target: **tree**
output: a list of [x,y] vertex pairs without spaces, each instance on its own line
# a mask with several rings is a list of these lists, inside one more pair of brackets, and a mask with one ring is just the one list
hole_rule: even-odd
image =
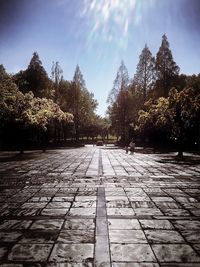
[[171,122],[169,114],[169,103],[168,98],[161,97],[155,100],[149,99],[145,104],[145,110],[140,110],[137,124],[136,129],[135,129],[139,136],[149,140],[150,143],[154,145],[160,145],[165,144],[169,141],[171,134]]
[[129,78],[128,71],[123,61],[122,61],[120,66],[117,72],[116,78],[115,78],[114,82],[113,87],[108,97],[107,101],[108,103],[112,103],[117,99],[118,95],[120,92],[128,89],[129,82]]
[[[33,93],[31,92],[23,94],[21,91],[19,91],[16,85],[13,81],[10,75],[7,74],[3,66],[1,64],[0,69],[0,129],[2,133],[3,131],[3,136],[9,144],[14,143],[19,146],[21,151],[23,150],[23,147],[26,140],[27,134],[33,136],[33,132],[35,134],[34,138],[37,138],[38,132],[45,132],[50,125],[55,121],[60,125],[72,122],[73,118],[72,114],[67,113],[62,111],[59,106],[49,99],[43,98],[34,97]],[[11,136],[14,140],[9,139]]]
[[44,97],[51,98],[53,93],[51,84],[47,74],[44,68],[37,52],[35,52],[34,51],[33,56],[28,66],[27,70],[25,70],[25,78],[27,82],[27,91],[32,91],[35,97]]
[[110,106],[108,110],[108,113],[110,117],[112,123],[112,127],[114,128],[117,135],[121,136],[121,141],[123,144],[128,142],[129,136],[128,137],[129,133],[128,134],[129,128],[129,98],[129,78],[127,69],[123,61],[122,61],[120,66],[117,72],[116,78],[115,78],[113,87],[108,97],[108,102],[110,102]]
[[70,92],[71,98],[69,99],[71,108],[70,109],[70,113],[71,111],[74,116],[74,120],[75,132],[76,140],[78,140],[80,135],[81,129],[81,128],[86,126],[90,124],[94,118],[95,117],[95,113],[94,112],[98,104],[96,100],[94,99],[94,95],[87,90],[83,76],[78,65],[77,64],[75,71],[73,79],[72,83],[71,81]]
[[58,99],[60,95],[59,88],[60,90],[60,84],[63,79],[62,73],[63,73],[62,69],[59,64],[59,62],[53,62],[52,68],[51,71],[51,77],[53,82],[54,92],[54,102],[57,103],[58,103]]
[[171,88],[176,85],[176,82],[178,78],[179,70],[180,70],[173,58],[166,35],[162,35],[162,42],[156,56],[155,66],[157,81],[156,79],[155,93],[157,97],[162,96],[167,97],[170,89]]
[[133,82],[135,86],[136,86],[138,91],[142,94],[143,98],[143,104],[146,100],[147,94],[147,92],[151,90],[154,84],[155,80],[155,60],[146,44],[144,48],[145,49],[143,49],[139,58],[139,62],[137,66],[136,73],[134,77],[134,81]]

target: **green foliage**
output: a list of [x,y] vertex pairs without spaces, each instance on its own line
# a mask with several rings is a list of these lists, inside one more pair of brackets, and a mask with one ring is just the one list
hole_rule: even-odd
[[145,49],[143,49],[139,58],[139,60],[133,82],[134,86],[137,87],[137,92],[142,95],[142,101],[144,102],[146,101],[147,91],[148,93],[152,89],[155,82],[155,60],[146,44],[144,48]]
[[14,75],[13,79],[14,81],[17,85],[20,91],[24,93],[26,93],[30,91],[34,94],[35,97],[42,97],[51,98],[53,95],[52,85],[44,68],[41,61],[37,52],[34,52],[31,60],[28,66],[28,67],[25,71],[21,71],[15,75]]
[[61,110],[59,106],[49,99],[43,98],[34,97],[33,93],[31,92],[24,94],[18,90],[17,86],[13,83],[12,79],[5,71],[5,70],[1,64],[0,69],[0,117],[1,125],[8,123],[21,123],[25,126],[34,126],[45,129],[53,120],[60,122],[72,122],[73,118],[72,114],[66,113]]
[[162,42],[156,56],[155,66],[157,79],[156,82],[155,93],[156,97],[161,96],[167,97],[168,95],[169,90],[177,83],[178,76],[180,70],[178,66],[175,62],[173,58],[172,53],[169,47],[169,43],[165,34],[162,37]]

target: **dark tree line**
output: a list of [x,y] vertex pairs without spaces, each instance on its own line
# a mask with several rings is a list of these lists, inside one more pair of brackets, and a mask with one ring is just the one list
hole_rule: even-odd
[[53,63],[51,77],[49,77],[43,66],[38,54],[35,51],[26,70],[22,70],[13,75],[7,73],[2,65],[0,65],[0,147],[13,147],[21,150],[25,147],[30,145],[34,146],[43,146],[50,142],[58,143],[71,139],[79,140],[80,136],[94,137],[102,133],[105,129],[105,123],[102,124],[103,119],[97,116],[95,112],[98,102],[94,99],[94,95],[87,90],[83,76],[78,65],[76,68],[73,79],[70,81],[65,80],[63,76],[63,72],[58,62]]
[[111,122],[112,128],[119,137],[122,144],[126,144],[132,137],[137,138],[141,142],[150,144],[156,146],[162,146],[166,145],[178,148],[180,156],[183,149],[200,149],[200,74],[190,76],[179,74],[180,69],[174,60],[170,48],[166,35],[163,35],[161,45],[155,57],[154,57],[146,44],[143,50],[142,50],[133,80],[128,78],[128,72],[123,62],[121,64],[116,77],[113,88],[110,93],[108,99],[109,105],[108,112]]

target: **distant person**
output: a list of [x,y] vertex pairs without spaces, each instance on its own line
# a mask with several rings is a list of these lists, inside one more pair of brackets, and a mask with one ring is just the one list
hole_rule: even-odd
[[134,154],[135,148],[135,143],[133,139],[132,139],[129,145],[130,149],[128,150],[130,150],[130,154]]

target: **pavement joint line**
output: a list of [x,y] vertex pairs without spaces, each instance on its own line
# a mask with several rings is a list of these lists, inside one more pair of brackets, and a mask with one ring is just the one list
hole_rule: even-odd
[[102,153],[100,148],[99,150],[99,154],[98,169],[98,176],[102,176],[103,174],[103,170],[102,157]]
[[111,266],[110,244],[109,240],[107,216],[106,209],[105,188],[101,187],[97,188],[97,202],[96,219],[95,240],[95,250],[94,265],[95,267],[108,266],[112,267]]

